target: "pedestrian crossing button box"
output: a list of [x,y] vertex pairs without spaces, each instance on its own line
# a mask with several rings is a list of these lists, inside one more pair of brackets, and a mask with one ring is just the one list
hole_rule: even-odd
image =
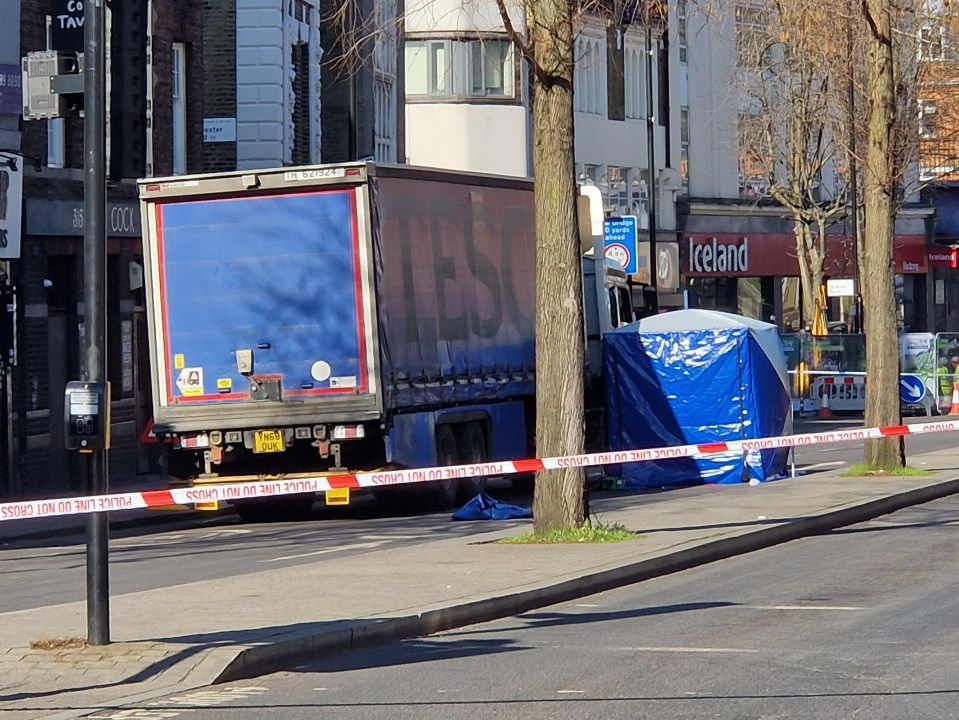
[[71,381],[66,384],[64,411],[66,449],[85,453],[109,448],[110,437],[109,394],[109,383],[96,383],[84,381]]

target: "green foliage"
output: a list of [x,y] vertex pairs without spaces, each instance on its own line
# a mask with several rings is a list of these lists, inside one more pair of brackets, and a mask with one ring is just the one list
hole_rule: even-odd
[[621,525],[604,525],[599,523],[594,524],[588,520],[578,527],[554,530],[547,533],[538,535],[531,531],[514,537],[502,539],[496,542],[507,544],[542,544],[565,543],[615,543],[638,538],[637,534],[626,529]]
[[934,474],[930,471],[909,466],[901,467],[879,468],[871,467],[864,464],[859,464],[853,466],[842,475],[849,477],[880,476],[924,476]]

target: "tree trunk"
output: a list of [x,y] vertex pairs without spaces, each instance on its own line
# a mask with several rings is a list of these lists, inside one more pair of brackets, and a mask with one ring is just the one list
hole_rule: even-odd
[[[868,89],[870,102],[864,187],[865,203],[865,231],[861,276],[868,279],[862,286],[866,326],[867,381],[865,420],[866,427],[894,425],[901,423],[899,379],[899,357],[894,277],[895,199],[896,175],[893,161],[896,94],[894,74],[890,0],[866,0],[862,7],[870,26],[869,43]],[[872,469],[892,469],[905,466],[904,445],[901,435],[865,442],[865,464]]]
[[[568,0],[532,0],[530,24],[534,59],[533,103],[537,265],[536,278],[537,317],[536,366],[537,452],[540,457],[582,453],[584,448],[584,340],[582,274],[576,210],[576,189],[574,173],[572,72],[574,67],[571,10]],[[557,529],[577,527],[584,521],[584,473],[582,467],[538,472],[533,501],[534,533],[541,534]]]
[[813,283],[811,255],[809,243],[810,236],[807,225],[799,219],[795,219],[793,227],[796,244],[797,256],[800,274],[800,286],[802,297],[802,324],[811,323],[814,317],[815,307],[814,303],[817,291]]
[[824,244],[821,238],[814,242],[812,229],[808,220],[795,218],[793,228],[796,241],[797,256],[800,273],[800,286],[802,293],[802,319],[804,324],[810,324],[815,321],[816,301],[819,295],[819,288],[823,284]]

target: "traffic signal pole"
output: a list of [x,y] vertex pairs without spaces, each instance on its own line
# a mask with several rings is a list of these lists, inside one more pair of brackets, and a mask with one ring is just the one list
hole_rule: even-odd
[[[93,383],[106,383],[106,233],[106,175],[105,126],[106,98],[104,73],[105,67],[105,0],[87,0],[84,7],[84,364],[86,379]],[[100,512],[87,515],[87,640],[90,645],[105,645],[110,642],[108,549],[109,527],[108,513]],[[83,455],[87,462],[88,489],[91,495],[107,494],[109,488],[106,449],[97,449]]]

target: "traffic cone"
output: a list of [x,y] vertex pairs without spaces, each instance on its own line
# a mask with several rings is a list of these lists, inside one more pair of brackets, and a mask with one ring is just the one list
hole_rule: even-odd
[[953,386],[952,398],[951,405],[948,415],[959,415],[959,381],[954,381]]
[[829,402],[830,394],[832,385],[825,384],[821,387],[823,388],[822,400],[818,416],[819,419],[832,419],[834,416],[830,409]]

